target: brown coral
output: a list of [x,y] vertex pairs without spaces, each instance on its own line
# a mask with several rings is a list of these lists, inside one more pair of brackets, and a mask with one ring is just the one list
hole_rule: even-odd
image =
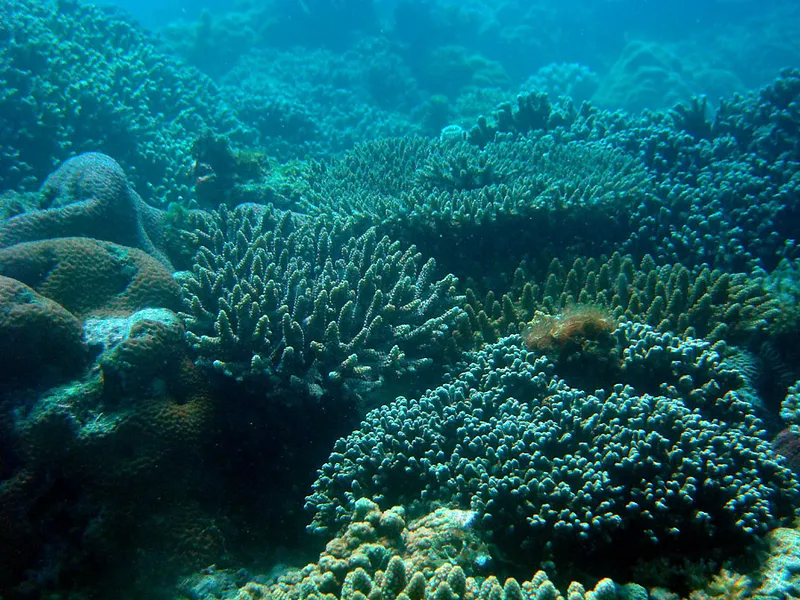
[[690,600],[744,600],[751,595],[752,582],[749,577],[728,570],[723,568],[720,572],[713,577],[704,590],[693,592],[690,596]]
[[592,305],[577,304],[569,306],[556,315],[539,314],[522,332],[526,345],[529,349],[547,353],[553,351],[565,352],[584,349],[586,342],[596,341],[609,334],[614,328],[614,320],[612,315],[604,308]]
[[169,270],[143,251],[89,238],[58,238],[20,244],[0,250],[0,274],[17,279],[28,285],[42,295],[55,301],[80,318],[89,316],[119,314],[126,315],[145,307],[159,307],[175,309],[180,305],[180,291]]
[[16,279],[0,276],[0,357],[0,382],[5,383],[11,380],[38,380],[48,375],[60,377],[76,374],[87,358],[87,348],[83,338],[81,323],[59,304],[41,295]]

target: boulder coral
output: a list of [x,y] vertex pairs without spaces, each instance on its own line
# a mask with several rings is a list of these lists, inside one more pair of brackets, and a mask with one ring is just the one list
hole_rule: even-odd
[[141,250],[90,238],[65,238],[20,243],[0,250],[0,274],[17,279],[29,285],[43,295],[55,301],[80,318],[103,315],[125,315],[147,307],[179,308],[181,290],[165,266]]
[[23,283],[0,274],[0,362],[0,388],[13,381],[18,383],[53,380],[77,375],[88,361],[88,349],[84,340],[81,322],[63,307],[38,293]]
[[85,153],[67,160],[45,181],[40,191],[41,209],[21,214],[10,219],[0,226],[0,247],[6,247],[23,242],[66,237],[89,237],[143,250],[171,269],[169,261],[162,249],[164,219],[162,211],[146,204],[133,188],[119,164],[107,155],[96,153]]

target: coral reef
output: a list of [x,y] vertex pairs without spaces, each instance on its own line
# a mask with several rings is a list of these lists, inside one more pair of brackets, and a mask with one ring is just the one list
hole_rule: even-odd
[[[800,496],[794,476],[771,449],[766,433],[746,397],[740,394],[717,357],[711,374],[701,375],[716,353],[699,352],[696,345],[661,339],[645,326],[623,326],[619,332],[628,338],[622,355],[623,369],[635,387],[618,382],[607,390],[588,382],[589,393],[570,386],[554,374],[558,368],[545,357],[527,353],[519,336],[509,337],[472,355],[462,371],[449,382],[417,399],[400,398],[367,416],[361,428],[337,443],[329,460],[322,468],[307,505],[314,515],[311,530],[329,533],[348,520],[359,498],[369,498],[381,504],[427,505],[437,501],[475,511],[497,547],[526,564],[558,565],[559,570],[577,569],[598,576],[626,573],[632,563],[652,555],[696,556],[716,550],[730,552],[751,545],[770,528],[793,519]],[[673,375],[675,382],[643,394],[648,382],[664,382],[673,356],[684,356]]]
[[714,576],[703,591],[695,592],[689,596],[693,600],[717,599],[718,600],[744,600],[750,597],[751,593],[752,581],[747,576],[732,572],[727,569],[722,569],[718,574]]
[[129,183],[120,165],[108,156],[96,153],[86,153],[69,159],[47,178],[41,189],[41,209],[24,213],[5,222],[0,229],[0,247],[6,247],[23,242],[62,237],[90,237],[140,249],[170,267],[169,261],[161,248],[163,233],[163,214],[143,201]]
[[[559,22],[554,4],[292,0],[244,1],[218,19],[205,12],[197,26],[174,24],[164,36],[217,81],[164,55],[167,44],[114,12],[68,0],[8,0],[0,11],[0,262],[0,584],[3,596],[162,596],[177,573],[206,569],[180,586],[187,598],[302,598],[362,600],[648,600],[796,597],[797,541],[789,526],[800,508],[800,364],[798,151],[800,70],[787,70],[765,87],[717,102],[714,93],[741,88],[731,52],[710,63],[698,40],[724,45],[724,26],[707,25],[707,7],[675,8],[694,40],[666,42],[660,24],[632,26],[624,42],[601,27],[566,52],[565,24],[623,17],[619,3],[584,3]],[[311,532],[329,536],[318,562],[268,578],[225,566],[274,562],[304,547],[302,498],[307,495]],[[763,69],[797,53],[791,40],[760,48],[750,33],[742,47],[761,51]],[[636,115],[580,102],[591,94],[604,106],[643,109]],[[35,194],[34,185],[70,155]],[[723,12],[774,10],[738,5]]]
[[88,354],[80,321],[57,303],[37,293],[33,289],[14,279],[0,276],[0,353],[4,359],[0,362],[0,388],[5,389],[12,381],[20,384],[31,381],[44,381],[77,375],[88,359]]
[[[670,47],[661,43],[638,40],[633,40],[627,43],[621,55],[603,78],[592,100],[599,106],[606,108],[623,108],[632,112],[639,112],[645,109],[655,110],[668,108],[702,91],[715,98],[721,96],[726,97],[737,91],[741,91],[745,87],[740,83],[733,83],[726,89],[714,88],[710,85],[703,85],[697,81],[703,75],[700,69],[693,70],[689,64]],[[735,82],[736,77],[730,72],[729,79]]]
[[103,379],[104,394],[108,401],[134,395],[144,398],[158,393],[165,384],[161,374],[178,371],[184,358],[182,350],[185,332],[179,319],[170,310],[162,309],[142,309],[126,317],[90,318],[84,324],[84,332],[88,344],[101,350],[98,362]]
[[552,101],[562,96],[569,97],[577,105],[589,100],[597,90],[598,84],[598,75],[589,67],[575,63],[551,63],[539,69],[536,74],[528,78],[521,86],[522,92],[545,91]]
[[559,145],[552,139],[498,139],[481,149],[464,140],[405,138],[358,145],[353,151],[324,163],[310,163],[297,174],[294,202],[295,209],[310,214],[338,214],[378,228],[381,233],[416,246],[436,259],[443,269],[458,276],[479,278],[488,272],[484,265],[492,263],[491,275],[512,273],[522,258],[536,251],[537,256],[564,256],[565,246],[577,256],[606,250],[609,254],[631,234],[630,215],[641,202],[647,203],[654,190],[645,169],[624,152],[591,140]]
[[[344,55],[337,55],[326,49],[307,49],[296,47],[290,52],[260,48],[242,58],[222,80],[242,120],[251,125],[258,133],[260,146],[273,157],[281,161],[328,158],[357,144],[366,141],[421,133],[421,128],[408,112],[424,99],[410,75],[380,37],[364,41],[357,49]],[[370,56],[368,61],[360,60],[361,56]]]
[[790,597],[796,595],[800,589],[800,579],[798,575],[798,566],[800,566],[800,532],[796,529],[778,528],[768,533],[765,539],[768,546],[765,562],[759,577],[760,583],[752,592],[752,598],[769,598]]
[[165,206],[168,202],[189,198],[190,142],[206,127],[235,136],[241,142],[255,142],[257,135],[239,120],[211,79],[156,49],[153,37],[117,12],[69,0],[55,1],[10,0],[3,5],[3,40],[0,71],[3,93],[0,97],[0,147],[6,148],[0,167],[0,187],[4,190],[30,185],[43,179],[58,163],[75,154],[92,150],[114,155],[131,175],[136,186],[156,205]]
[[195,267],[183,280],[186,313],[182,313],[189,339],[201,363],[238,379],[259,379],[268,383],[276,395],[293,390],[316,397],[345,386],[351,394],[368,391],[387,377],[396,378],[428,366],[447,349],[448,332],[462,315],[453,276],[435,279],[435,261],[424,262],[417,250],[378,236],[373,229],[357,237],[346,221],[307,220],[287,212],[243,206],[233,211],[221,210],[213,215],[206,232],[201,232]]
[[257,194],[258,186],[252,184],[262,177],[267,167],[265,154],[251,151],[234,150],[226,137],[213,134],[209,131],[205,131],[192,144],[192,156],[194,157],[193,172],[195,176],[195,189],[198,205],[211,210],[221,204],[233,206],[250,201],[266,204],[265,199]]

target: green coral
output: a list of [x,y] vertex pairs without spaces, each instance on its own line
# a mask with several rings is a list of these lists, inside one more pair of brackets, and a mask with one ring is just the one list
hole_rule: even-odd
[[523,262],[515,272],[510,291],[499,298],[491,291],[481,298],[475,290],[477,283],[468,284],[466,309],[470,319],[470,329],[464,329],[465,342],[474,334],[486,341],[495,341],[504,335],[518,332],[540,312],[554,315],[573,305],[592,305],[607,308],[613,317],[645,323],[662,332],[671,331],[689,336],[740,343],[757,340],[778,327],[785,320],[779,299],[764,276],[725,272],[702,265],[691,269],[681,264],[659,264],[648,254],[637,265],[632,257],[615,253],[607,260],[577,258],[569,268],[555,258],[544,274],[534,277],[529,266]]
[[367,392],[388,377],[399,377],[429,366],[448,349],[449,332],[463,316],[455,289],[457,281],[451,274],[437,280],[434,260],[425,261],[417,250],[379,236],[374,228],[355,236],[350,221],[339,219],[307,219],[288,212],[243,206],[233,211],[219,210],[208,223],[208,231],[198,233],[199,249],[192,272],[183,279],[187,336],[201,363],[240,380],[265,380],[273,384],[273,393],[288,389],[301,390],[315,397],[343,386],[355,393]]

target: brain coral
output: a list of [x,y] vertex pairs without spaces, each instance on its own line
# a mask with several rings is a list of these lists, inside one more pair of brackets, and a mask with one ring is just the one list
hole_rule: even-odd
[[19,244],[0,250],[0,273],[18,279],[58,303],[77,316],[84,317],[91,315],[126,314],[147,307],[177,308],[180,302],[179,288],[164,265],[140,250],[89,238],[59,238]]
[[0,365],[0,382],[5,383],[11,380],[38,380],[48,375],[75,375],[88,357],[87,348],[84,340],[80,321],[57,303],[37,293],[26,285],[14,279],[0,276]]
[[[776,525],[790,521],[800,503],[800,487],[772,449],[751,404],[726,380],[725,369],[711,351],[658,338],[646,325],[623,325],[618,333],[627,338],[623,371],[640,371],[634,380],[663,379],[678,357],[677,381],[652,395],[621,384],[589,393],[569,386],[555,375],[556,367],[548,358],[525,351],[519,336],[511,336],[474,354],[470,363],[450,381],[416,399],[401,398],[367,415],[360,429],[337,442],[328,462],[322,467],[306,506],[314,513],[311,531],[331,531],[347,521],[359,498],[369,498],[385,505],[443,503],[475,511],[499,548],[527,564],[554,562],[558,568],[580,567],[598,576],[623,571],[642,556],[697,555],[713,549],[742,548]],[[712,377],[692,392],[698,372],[684,369],[711,368]]]
[[97,153],[85,153],[68,160],[49,176],[41,188],[42,204],[46,208],[21,214],[10,219],[0,227],[0,247],[49,238],[83,236],[109,241],[139,249],[151,255],[169,267],[169,259],[155,246],[161,242],[163,216],[161,212],[145,203],[129,183],[120,165],[110,157]]
[[[221,534],[212,521],[219,479],[210,475],[206,459],[214,434],[215,399],[204,372],[189,359],[182,325],[174,313],[161,309],[140,311],[127,318],[88,319],[85,328],[90,345],[106,347],[95,364],[81,379],[51,389],[19,407],[4,403],[1,424],[14,421],[13,432],[3,427],[2,456],[16,459],[6,462],[0,488],[0,556],[12,555],[0,568],[0,585],[6,585],[5,570],[9,568],[16,584],[43,593],[42,587],[58,587],[64,579],[97,589],[119,584],[120,578],[140,580],[148,589],[174,577],[176,572],[196,569],[219,560],[225,549]],[[21,462],[34,484],[9,497],[10,487],[22,485],[26,471],[9,479]],[[53,544],[54,532],[67,527],[71,533]],[[26,550],[15,555],[4,550],[15,542]],[[2,520],[11,514],[20,524],[7,528]],[[39,352],[63,352],[50,341]],[[58,584],[50,565],[58,565]],[[87,571],[86,564],[102,565]]]

